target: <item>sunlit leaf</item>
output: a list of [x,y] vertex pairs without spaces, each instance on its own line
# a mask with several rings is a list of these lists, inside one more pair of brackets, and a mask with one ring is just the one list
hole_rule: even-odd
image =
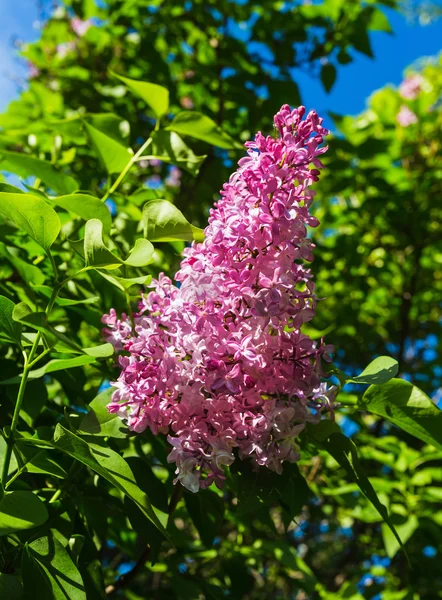
[[84,258],[87,267],[110,269],[116,269],[122,265],[126,265],[136,267],[141,267],[145,266],[151,262],[154,249],[152,245],[148,240],[141,238],[135,241],[135,245],[126,260],[121,259],[112,253],[105,245],[103,241],[103,223],[97,219],[92,219],[86,222],[85,233],[85,237],[83,242],[70,242],[73,246]]
[[82,578],[77,568],[66,550],[57,539],[50,537],[42,537],[36,540],[26,544],[22,556],[22,568],[24,588],[24,600],[34,600],[38,589],[38,600],[87,600]]
[[51,202],[60,207],[79,216],[86,221],[90,219],[98,219],[102,221],[105,233],[109,233],[112,223],[111,215],[107,206],[96,197],[80,193],[70,195],[51,198]]
[[132,157],[132,151],[121,144],[111,137],[102,132],[86,122],[85,121],[84,126],[94,148],[106,169],[109,174],[120,173],[127,165]]
[[25,491],[6,492],[0,502],[0,536],[19,531],[29,529],[42,524],[48,519],[48,513],[44,504],[36,495],[31,492]]
[[68,194],[74,192],[78,187],[77,182],[69,175],[55,169],[50,163],[22,153],[0,150],[0,169],[12,173],[19,175],[21,177],[26,178],[30,176],[34,176],[42,181],[49,188],[60,194]]
[[136,285],[138,286],[149,285],[152,279],[151,275],[129,278],[118,277],[112,274],[113,275],[99,271],[101,276],[121,290],[125,291]]
[[187,146],[179,135],[173,131],[159,130],[152,135],[152,143],[150,147],[148,156],[141,156],[139,160],[154,159],[158,159],[166,162],[171,163],[184,169],[193,175],[197,175],[203,162],[206,158],[206,155],[196,156],[191,149]]
[[442,451],[442,412],[421,389],[406,381],[401,379],[394,379],[381,386],[371,386],[365,393],[360,402],[360,407],[372,413],[385,418],[408,433],[437,448]]
[[365,384],[374,384],[378,385],[386,383],[397,375],[398,369],[398,362],[393,358],[386,356],[382,356],[375,359],[364,369],[360,375],[351,378],[350,382]]
[[200,229],[190,224],[178,208],[166,200],[157,199],[147,202],[143,208],[143,218],[144,236],[148,239],[155,242],[173,241],[180,240],[189,241],[193,240],[200,241],[204,240],[204,232]]
[[152,110],[157,118],[161,118],[167,112],[169,105],[169,91],[162,86],[153,83],[135,80],[113,73],[113,76],[117,78],[121,81],[136,95],[146,102]]
[[170,125],[166,127],[166,130],[173,131],[181,135],[186,135],[195,138],[224,149],[243,149],[243,146],[237,142],[219,127],[212,119],[201,113],[192,111],[181,111],[174,119]]
[[39,244],[45,249],[49,249],[56,239],[61,227],[60,220],[56,212],[42,199],[28,194],[12,194],[0,192],[0,215],[11,221],[20,229],[25,231]]

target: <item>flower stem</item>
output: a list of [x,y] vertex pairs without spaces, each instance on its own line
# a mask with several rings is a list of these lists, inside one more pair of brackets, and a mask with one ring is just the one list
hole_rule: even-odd
[[[6,439],[7,446],[2,471],[1,480],[3,488],[5,487],[9,471],[9,469],[14,443],[14,435],[17,425],[21,408],[23,401],[28,377],[30,369],[27,355],[24,353],[24,367],[13,415],[10,431]],[[36,344],[38,337],[38,335],[34,342],[33,349]]]
[[133,165],[142,154],[149,146],[152,142],[152,138],[149,138],[131,158],[123,170],[117,178],[114,183],[107,191],[103,197],[101,202],[105,202],[112,193],[116,190],[127,174]]
[[[7,445],[3,465],[1,477],[1,483],[4,489],[7,481],[14,443],[14,435],[17,427],[26,389],[29,374],[33,365],[44,355],[48,353],[46,349],[39,357],[35,358],[41,337],[41,332],[38,332],[33,343],[29,356],[23,351],[24,361],[24,365],[18,393],[13,415],[10,431],[6,438]],[[45,312],[49,316],[59,292],[60,286],[57,282],[57,271],[51,255],[48,253],[54,268],[55,284]]]

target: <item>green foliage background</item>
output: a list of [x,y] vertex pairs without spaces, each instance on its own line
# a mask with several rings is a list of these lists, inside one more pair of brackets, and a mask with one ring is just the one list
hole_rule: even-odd
[[[112,392],[105,386],[118,372],[110,347],[102,343],[100,317],[111,309],[129,312],[152,274],[175,272],[186,241],[200,238],[210,207],[243,151],[241,144],[259,130],[271,132],[273,113],[284,103],[299,104],[303,94],[289,74],[293,65],[308,70],[330,90],[340,67],[352,60],[352,50],[371,56],[370,31],[391,29],[381,6],[397,7],[394,0],[384,3],[332,0],[317,4],[287,5],[277,2],[146,2],[142,0],[111,0],[99,9],[93,0],[64,1],[64,8],[48,18],[39,41],[21,49],[32,68],[29,87],[0,117],[0,168],[29,185],[26,195],[9,176],[0,186],[0,356],[2,375],[0,391],[0,465],[4,465],[0,498],[0,598],[96,600],[111,597],[138,600],[148,598],[353,599],[414,600],[442,598],[440,560],[442,525],[442,413],[428,398],[441,387],[440,346],[440,303],[442,287],[441,198],[442,63],[436,58],[421,69],[427,83],[416,100],[403,100],[396,89],[386,87],[369,98],[366,111],[356,118],[335,114],[336,134],[332,136],[314,210],[322,224],[313,234],[317,246],[313,268],[321,301],[308,333],[332,342],[337,349],[333,374],[344,388],[336,424],[328,421],[302,435],[302,460],[279,476],[268,472],[251,473],[244,463],[231,467],[225,491],[210,488],[193,495],[173,486],[165,439],[148,434],[132,435],[104,408]],[[237,37],[231,24],[247,22],[253,41],[268,45],[266,58]],[[418,116],[417,123],[403,128],[395,118],[404,103]],[[81,37],[72,28],[72,17],[97,19]],[[171,179],[171,164],[183,171],[178,184]],[[428,545],[440,554],[423,556]],[[103,200],[114,202],[112,217]]]

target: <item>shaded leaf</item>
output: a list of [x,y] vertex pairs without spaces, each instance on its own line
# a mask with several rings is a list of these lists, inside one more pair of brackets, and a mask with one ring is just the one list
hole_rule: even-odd
[[12,315],[14,310],[15,304],[10,300],[4,296],[0,296],[0,337],[4,337],[8,340],[13,342],[20,343],[21,335],[21,325],[14,320]]
[[185,500],[187,509],[192,520],[200,536],[201,540],[206,547],[211,547],[215,538],[218,534],[223,523],[224,505],[223,499],[210,490],[199,490],[197,494],[185,492]]
[[54,446],[58,449],[81,462],[103,477],[137,504],[144,514],[155,524],[158,529],[164,533],[164,528],[153,509],[146,494],[139,489],[126,460],[108,447],[102,447],[97,444],[87,442],[58,424],[54,436]]
[[19,576],[4,573],[0,573],[0,597],[3,600],[21,600],[23,593],[23,585]]
[[330,92],[336,80],[337,73],[335,67],[331,63],[327,63],[322,65],[321,69],[320,78],[325,90],[328,92]]
[[98,395],[89,405],[89,412],[83,418],[79,427],[79,433],[82,434],[119,438],[127,438],[128,430],[121,419],[117,414],[108,412],[107,406],[111,401],[111,397],[115,389],[109,388]]
[[319,435],[315,435],[316,426],[310,426],[308,429],[308,435],[318,442],[320,446],[327,450],[340,466],[344,468],[352,480],[355,481],[368,500],[372,503],[392,532],[402,548],[402,543],[391,521],[386,508],[380,501],[363,468],[359,460],[355,444],[348,438],[339,432],[333,432],[334,428],[330,428],[331,433],[320,432]]

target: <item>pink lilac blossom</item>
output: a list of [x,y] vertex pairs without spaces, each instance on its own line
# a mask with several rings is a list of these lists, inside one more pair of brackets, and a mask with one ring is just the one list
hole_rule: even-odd
[[399,93],[403,99],[413,100],[417,97],[421,90],[423,85],[424,81],[423,77],[419,74],[414,74],[409,76],[400,84],[399,89]]
[[71,27],[78,37],[83,37],[92,25],[92,22],[89,20],[83,20],[77,17],[75,17],[71,19]]
[[400,109],[399,113],[398,113],[396,118],[398,123],[403,127],[407,127],[412,124],[416,123],[418,119],[415,113],[408,108],[407,106],[403,105]]
[[70,54],[75,51],[77,47],[75,41],[68,41],[70,42],[65,42],[57,45],[56,48],[56,55],[58,59],[63,59]]
[[171,166],[167,177],[165,180],[166,185],[177,188],[178,187],[180,187],[181,183],[182,172],[179,168],[175,166]]
[[223,187],[220,199],[211,210],[204,241],[185,249],[181,267],[176,276],[179,287],[163,274],[153,283],[155,290],[144,296],[134,317],[135,336],[126,317],[117,318],[114,310],[103,317],[106,337],[120,350],[123,345],[128,355],[120,356],[121,372],[108,410],[124,419],[131,430],[141,432],[148,428],[155,434],[167,434],[172,449],[167,460],[176,463],[177,481],[193,492],[214,482],[220,487],[224,479],[224,466],[231,465],[237,456],[281,474],[283,461],[296,462],[301,454],[296,438],[309,422],[319,422],[322,411],[332,409],[335,389],[322,384],[321,358],[328,362],[332,347],[311,339],[300,330],[315,314],[315,286],[303,260],[312,260],[313,244],[307,236],[306,226],[316,227],[319,221],[309,212],[315,194],[309,187],[318,179],[322,165],[318,157],[328,149],[320,146],[328,132],[322,125],[322,120],[313,110],[303,121],[304,107],[292,110],[285,104],[274,118],[278,139],[257,134],[255,140],[246,143],[247,155],[239,161],[237,170]]

